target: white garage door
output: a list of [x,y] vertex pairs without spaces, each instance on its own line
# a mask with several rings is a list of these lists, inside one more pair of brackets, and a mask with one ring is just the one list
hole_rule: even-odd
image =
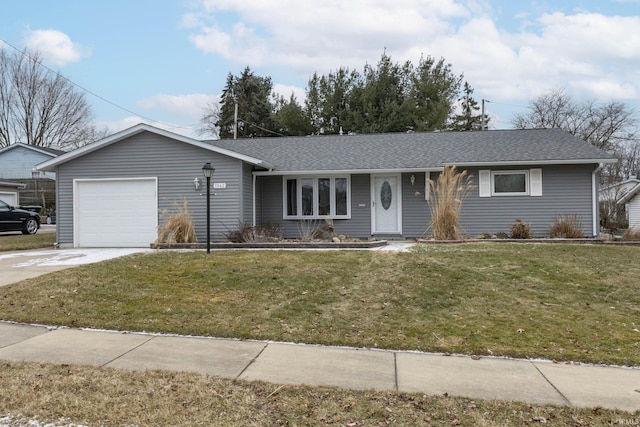
[[76,180],[74,188],[74,234],[75,238],[74,247],[147,247],[156,240],[158,220],[157,203],[157,180],[153,178],[137,179]]
[[9,192],[0,192],[0,200],[1,200],[8,204],[12,206],[17,206],[17,193]]

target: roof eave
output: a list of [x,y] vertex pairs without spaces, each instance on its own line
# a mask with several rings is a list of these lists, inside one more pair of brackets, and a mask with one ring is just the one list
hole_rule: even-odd
[[151,126],[145,123],[141,123],[132,127],[113,134],[100,140],[36,165],[36,170],[49,171],[55,171],[55,167],[59,165],[87,154],[145,131],[183,142],[211,151],[237,159],[255,165],[269,168],[272,167],[260,159],[248,156],[191,138]]
[[556,159],[554,160],[543,160],[501,161],[464,162],[444,162],[443,166],[469,167],[482,166],[507,166],[511,165],[518,166],[541,165],[551,165],[574,164],[612,164],[617,163],[618,159]]
[[640,190],[640,184],[638,184],[630,190],[623,195],[620,199],[615,202],[618,204],[625,204],[635,197],[638,192],[639,194]]
[[414,173],[436,171],[441,171],[444,167],[424,167],[422,168],[396,168],[374,169],[328,169],[306,170],[281,170],[253,171],[254,175],[261,176],[278,176],[287,175],[291,176],[304,175],[308,175],[329,174],[333,175],[346,174],[382,174],[386,173],[390,174],[405,173]]

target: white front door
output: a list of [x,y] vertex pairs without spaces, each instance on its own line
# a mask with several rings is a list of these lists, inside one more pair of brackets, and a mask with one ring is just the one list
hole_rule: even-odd
[[394,175],[373,175],[372,184],[372,234],[401,234],[401,193],[400,189],[401,185],[401,181],[399,173]]

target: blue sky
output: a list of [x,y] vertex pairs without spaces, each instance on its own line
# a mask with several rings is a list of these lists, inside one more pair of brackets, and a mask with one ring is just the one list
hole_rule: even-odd
[[[39,50],[47,66],[100,97],[87,93],[98,126],[117,131],[143,121],[193,137],[205,105],[217,102],[228,73],[239,74],[247,65],[258,75],[271,77],[276,91],[288,97],[293,91],[301,102],[309,78],[315,71],[322,75],[341,66],[361,70],[365,63],[376,64],[385,49],[395,62],[418,61],[422,54],[444,59],[474,87],[474,98],[491,100],[486,106],[494,128],[510,128],[513,114],[525,112],[528,101],[555,88],[563,88],[577,100],[621,101],[636,109],[640,107],[640,0],[571,0],[559,1],[467,0],[240,0],[30,0],[26,2],[3,2],[0,18],[0,38],[19,49]],[[1,42],[0,48],[14,50]]]

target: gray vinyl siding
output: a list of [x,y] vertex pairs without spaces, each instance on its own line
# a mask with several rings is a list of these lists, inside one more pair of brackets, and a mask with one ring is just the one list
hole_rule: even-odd
[[[480,198],[478,190],[478,169],[468,169],[476,188],[464,199],[461,218],[461,227],[468,236],[475,237],[483,233],[509,232],[510,226],[518,219],[530,223],[535,237],[546,237],[555,218],[561,215],[576,215],[580,218],[585,236],[593,236],[592,174],[596,165],[552,165],[542,167],[542,197],[524,196],[498,196]],[[525,167],[484,167],[480,169],[499,170],[526,170],[537,166]]]
[[[478,168],[467,170],[475,187],[463,201],[460,226],[467,237],[475,237],[485,233],[509,232],[510,226],[518,218],[531,224],[534,237],[546,237],[555,218],[561,215],[576,215],[580,218],[585,236],[593,236],[592,173],[597,165],[563,165],[535,166],[521,167],[482,167],[491,170],[527,170],[533,168],[542,168],[542,196],[499,196],[480,198],[478,187]],[[410,239],[429,236],[430,209],[425,197],[426,173],[402,173],[402,237]],[[351,175],[351,220],[334,220],[336,233],[361,238],[371,238],[371,175],[367,174]],[[258,181],[259,207],[257,218],[259,224],[277,224],[286,238],[295,238],[300,236],[299,220],[283,220],[283,195],[282,176],[259,176]],[[431,179],[437,179],[437,173],[431,173]],[[411,185],[411,175],[415,176],[415,183]],[[324,224],[318,220],[318,225]]]
[[[212,178],[211,199],[211,240],[224,240],[229,230],[236,228],[242,220],[242,175],[242,161],[148,132],[143,132],[65,163],[57,167],[58,185],[58,240],[61,245],[71,245],[73,241],[73,179],[125,178],[158,177],[158,223],[161,228],[166,219],[182,207],[185,199],[192,215],[198,240],[202,242],[206,241],[206,181],[202,173],[202,166],[209,160],[216,169]],[[213,183],[226,183],[226,189],[213,189]],[[193,184],[196,177],[201,181],[200,189],[196,191]]]
[[[257,188],[259,196],[256,204],[260,206],[257,217],[257,224],[274,225],[279,227],[285,238],[297,238],[301,236],[301,220],[283,219],[283,176],[258,176]],[[370,186],[370,178],[368,174],[351,175],[351,219],[345,220],[334,220],[335,233],[358,238],[366,238],[371,236]],[[313,225],[322,226],[326,223],[322,220],[305,220],[312,221]]]

